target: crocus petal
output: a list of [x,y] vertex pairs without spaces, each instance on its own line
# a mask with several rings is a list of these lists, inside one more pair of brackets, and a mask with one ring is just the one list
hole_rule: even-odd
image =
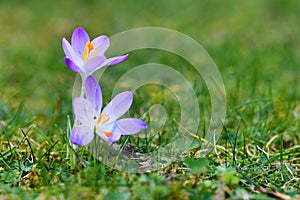
[[65,54],[67,58],[68,57],[73,60],[74,63],[78,66],[82,66],[83,64],[83,62],[81,56],[76,52],[74,50],[68,41],[64,38],[63,38],[62,42],[62,46]]
[[94,56],[96,56],[103,55],[105,51],[109,48],[110,44],[109,38],[108,37],[103,35],[104,36],[100,36],[94,39],[93,39],[91,43],[94,45],[95,49],[90,53]]
[[87,42],[90,41],[89,35],[87,33],[83,28],[79,27],[80,28],[75,29],[72,35],[71,43],[74,50],[76,52],[82,57],[83,56],[83,52]]
[[79,66],[76,65],[71,58],[67,57],[66,58],[65,56],[64,61],[68,68],[75,72],[80,72],[81,71]]
[[88,126],[80,126],[73,128],[73,129],[70,136],[70,140],[73,144],[81,146],[84,146],[90,143],[92,140],[94,136],[93,130]]
[[133,118],[127,118],[125,119],[121,119],[116,121],[116,126],[114,130],[114,134],[121,135],[130,135],[135,134],[146,128],[147,128],[147,126],[145,122],[139,119]]
[[73,107],[76,118],[82,125],[85,125],[92,126],[92,124],[97,116],[93,107],[91,103],[85,99],[81,97],[78,97],[73,100]]
[[112,100],[103,110],[102,112],[103,114],[107,114],[110,118],[110,121],[114,121],[120,117],[126,112],[127,112],[131,105],[133,100],[133,95],[131,92],[127,91],[119,94],[115,97]]
[[83,71],[84,70],[86,74],[90,75],[94,72],[99,69],[103,66],[102,63],[105,62],[106,59],[105,56],[98,56],[94,57],[90,59],[85,63],[84,67]]
[[128,54],[127,54],[123,56],[119,56],[107,59],[102,65],[105,66],[110,66],[118,64],[124,61],[128,58]]
[[116,142],[120,140],[121,136],[120,134],[114,133],[113,134],[110,138],[109,136],[108,141],[111,142]]
[[98,82],[93,76],[89,76],[86,80],[85,89],[86,87],[86,98],[92,105],[98,116],[100,114],[100,110],[102,106],[102,94],[100,86]]
[[69,43],[64,37],[62,40],[62,45],[64,52],[67,57],[72,57],[70,50],[72,49],[73,51],[72,47]]

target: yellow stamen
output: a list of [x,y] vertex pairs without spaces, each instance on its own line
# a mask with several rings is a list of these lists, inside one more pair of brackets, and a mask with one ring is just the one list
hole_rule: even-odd
[[88,41],[85,46],[83,54],[83,61],[86,62],[87,61],[91,51],[94,49],[94,45],[89,41]]
[[102,114],[101,114],[97,121],[98,126],[100,124],[102,119],[104,115]]
[[107,123],[110,119],[109,116],[107,119],[103,120],[101,124],[103,124]]
[[98,125],[107,123],[110,119],[110,117],[108,117],[102,121],[103,117],[107,116],[108,115],[104,113],[102,114],[101,114],[97,121]]

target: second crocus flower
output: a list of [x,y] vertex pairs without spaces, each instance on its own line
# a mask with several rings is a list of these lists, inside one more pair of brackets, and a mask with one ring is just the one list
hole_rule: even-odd
[[80,97],[74,98],[73,103],[74,113],[79,123],[75,125],[71,133],[70,139],[72,143],[81,146],[87,145],[91,142],[95,135],[99,136],[104,140],[108,142],[116,142],[120,139],[121,135],[130,135],[135,134],[139,132],[147,127],[146,123],[140,119],[132,118],[118,119],[128,111],[132,103],[133,99],[133,95],[130,91],[123,92],[114,97],[110,103],[101,111],[102,103],[102,92],[97,80],[93,76],[89,76],[86,80],[85,86],[86,94],[86,98]]

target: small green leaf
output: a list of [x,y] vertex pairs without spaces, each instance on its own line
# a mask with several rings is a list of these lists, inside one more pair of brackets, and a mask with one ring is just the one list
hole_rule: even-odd
[[226,185],[233,186],[238,184],[240,180],[240,178],[236,176],[236,172],[234,168],[228,168],[218,167],[218,173],[220,176],[222,180]]
[[184,165],[191,169],[191,172],[194,173],[199,173],[204,170],[204,169],[208,164],[209,163],[207,159],[203,158],[186,158],[183,163],[184,163]]

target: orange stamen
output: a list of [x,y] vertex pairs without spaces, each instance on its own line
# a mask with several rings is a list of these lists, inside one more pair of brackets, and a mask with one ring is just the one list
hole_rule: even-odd
[[102,132],[108,137],[112,136],[112,132]]
[[91,51],[94,49],[94,45],[89,41],[88,41],[85,46],[83,54],[83,61],[86,62],[87,61]]
[[87,42],[86,46],[88,47],[89,53],[94,49],[94,45],[92,43],[88,42]]

